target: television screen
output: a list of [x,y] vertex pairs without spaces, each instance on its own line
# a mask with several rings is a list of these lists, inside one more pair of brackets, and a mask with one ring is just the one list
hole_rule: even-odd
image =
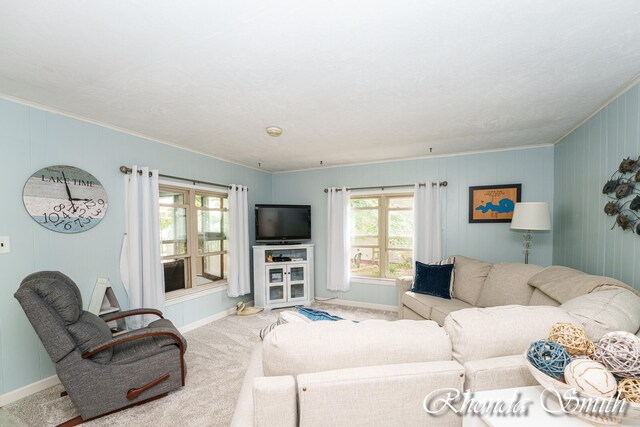
[[311,208],[307,205],[256,205],[255,209],[256,215],[256,242],[264,242],[299,241],[311,240]]

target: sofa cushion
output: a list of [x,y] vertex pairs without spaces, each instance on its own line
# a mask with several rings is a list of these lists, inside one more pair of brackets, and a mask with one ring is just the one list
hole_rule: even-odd
[[528,304],[528,305],[533,306],[559,306],[560,304],[559,302],[547,295],[538,289],[534,289],[534,291]]
[[463,301],[456,299],[449,300],[444,300],[437,305],[433,306],[431,312],[431,320],[437,322],[440,326],[444,326],[444,320],[451,312],[468,308],[473,308],[473,306]]
[[455,275],[455,279],[453,288],[452,297],[459,299],[472,305],[476,305],[486,278],[493,264],[487,262],[473,259],[462,256],[456,255],[454,265]]
[[634,333],[640,328],[640,297],[625,289],[617,287],[602,287],[592,293],[574,298],[559,307],[566,311],[581,322],[590,339],[596,341],[609,332],[621,330]]
[[401,316],[399,316],[400,319],[415,320],[425,320],[425,318],[404,305],[403,305],[401,309]]
[[590,275],[581,271],[566,267],[560,266],[551,266],[532,276],[529,281],[529,285],[541,290],[542,292],[563,304],[576,297],[587,294],[603,286],[615,286],[627,289],[640,296],[640,293],[627,285],[615,279],[609,277]]
[[451,343],[445,331],[432,321],[396,320],[398,321],[369,320],[357,323],[345,321],[335,322],[315,322],[308,324],[290,323],[279,326],[266,336],[263,342],[263,366],[265,375],[297,375],[303,373],[320,372],[334,369],[391,364],[451,360]]
[[429,295],[420,294],[412,292],[406,292],[402,297],[403,304],[419,315],[426,319],[430,319],[431,315],[432,307],[439,305],[444,303],[445,299]]
[[414,312],[426,319],[431,319],[431,311],[434,304],[434,299],[442,300],[442,298],[426,295],[414,293],[409,291],[402,295],[402,304],[409,308]]
[[[455,264],[455,256],[454,258],[453,256],[448,258],[437,261],[429,264],[430,265],[444,265]],[[453,285],[455,280],[455,267],[452,271],[450,281],[450,296],[453,289]]]
[[489,272],[476,305],[482,307],[487,307],[507,305],[528,305],[532,295],[534,288],[528,285],[528,279],[543,270],[543,267],[535,265],[518,263],[498,263],[493,265]]
[[411,291],[417,293],[434,296],[447,299],[451,299],[451,278],[453,270],[453,264],[437,265],[428,265],[415,261],[415,279]]
[[531,342],[542,339],[546,339],[552,325],[558,322],[570,323],[578,326],[579,322],[561,308],[539,306],[531,307],[525,306],[512,305],[486,308],[471,308],[452,312],[445,318],[444,327],[452,341],[454,358],[463,363],[470,361],[517,354],[521,354],[529,348]]

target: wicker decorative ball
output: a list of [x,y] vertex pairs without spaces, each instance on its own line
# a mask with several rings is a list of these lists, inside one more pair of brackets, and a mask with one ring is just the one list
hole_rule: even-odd
[[596,347],[593,358],[604,365],[607,369],[615,375],[621,378],[636,378],[640,377],[640,337],[624,331],[618,331],[605,334],[599,341]]
[[532,343],[527,353],[527,358],[532,365],[540,371],[553,378],[558,379],[563,377],[565,367],[571,362],[571,358],[563,346],[555,342],[547,340],[540,340]]
[[579,391],[588,395],[604,398],[611,397],[617,392],[617,382],[613,375],[601,364],[592,360],[579,358],[581,359],[575,359],[567,365],[564,371],[564,377],[567,384]]
[[633,403],[640,403],[640,379],[636,378],[626,378],[619,381],[618,387],[619,397],[624,400]]
[[571,356],[592,356],[595,350],[595,345],[588,337],[584,329],[578,326],[568,323],[556,323],[551,328],[548,339],[562,345]]

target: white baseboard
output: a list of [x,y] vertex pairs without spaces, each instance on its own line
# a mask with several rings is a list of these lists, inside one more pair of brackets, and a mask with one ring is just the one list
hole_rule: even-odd
[[[236,312],[236,308],[234,307],[229,309],[215,314],[183,326],[177,329],[182,333],[186,333],[193,330],[233,314]],[[248,306],[253,306],[253,301],[249,301],[245,303]]]
[[[12,391],[0,395],[0,407],[4,406],[36,393],[58,384],[61,382],[57,376],[57,374]],[[235,313],[236,309],[235,307],[229,309],[189,324],[177,329],[182,333],[185,333]],[[249,306],[253,305],[253,301],[245,303]]]
[[44,390],[60,383],[60,381],[56,374],[49,377],[17,389],[4,394],[0,395],[0,408],[28,396]]
[[318,299],[317,302],[322,303],[339,305],[378,310],[387,311],[398,312],[398,306],[394,305],[388,305],[355,301],[350,300],[336,299],[322,300]]

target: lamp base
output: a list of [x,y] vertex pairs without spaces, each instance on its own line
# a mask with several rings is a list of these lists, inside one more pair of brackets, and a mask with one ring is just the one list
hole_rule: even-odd
[[531,245],[532,238],[532,234],[531,230],[527,230],[527,232],[523,234],[524,240],[523,244],[524,248],[524,263],[528,265],[529,252]]

